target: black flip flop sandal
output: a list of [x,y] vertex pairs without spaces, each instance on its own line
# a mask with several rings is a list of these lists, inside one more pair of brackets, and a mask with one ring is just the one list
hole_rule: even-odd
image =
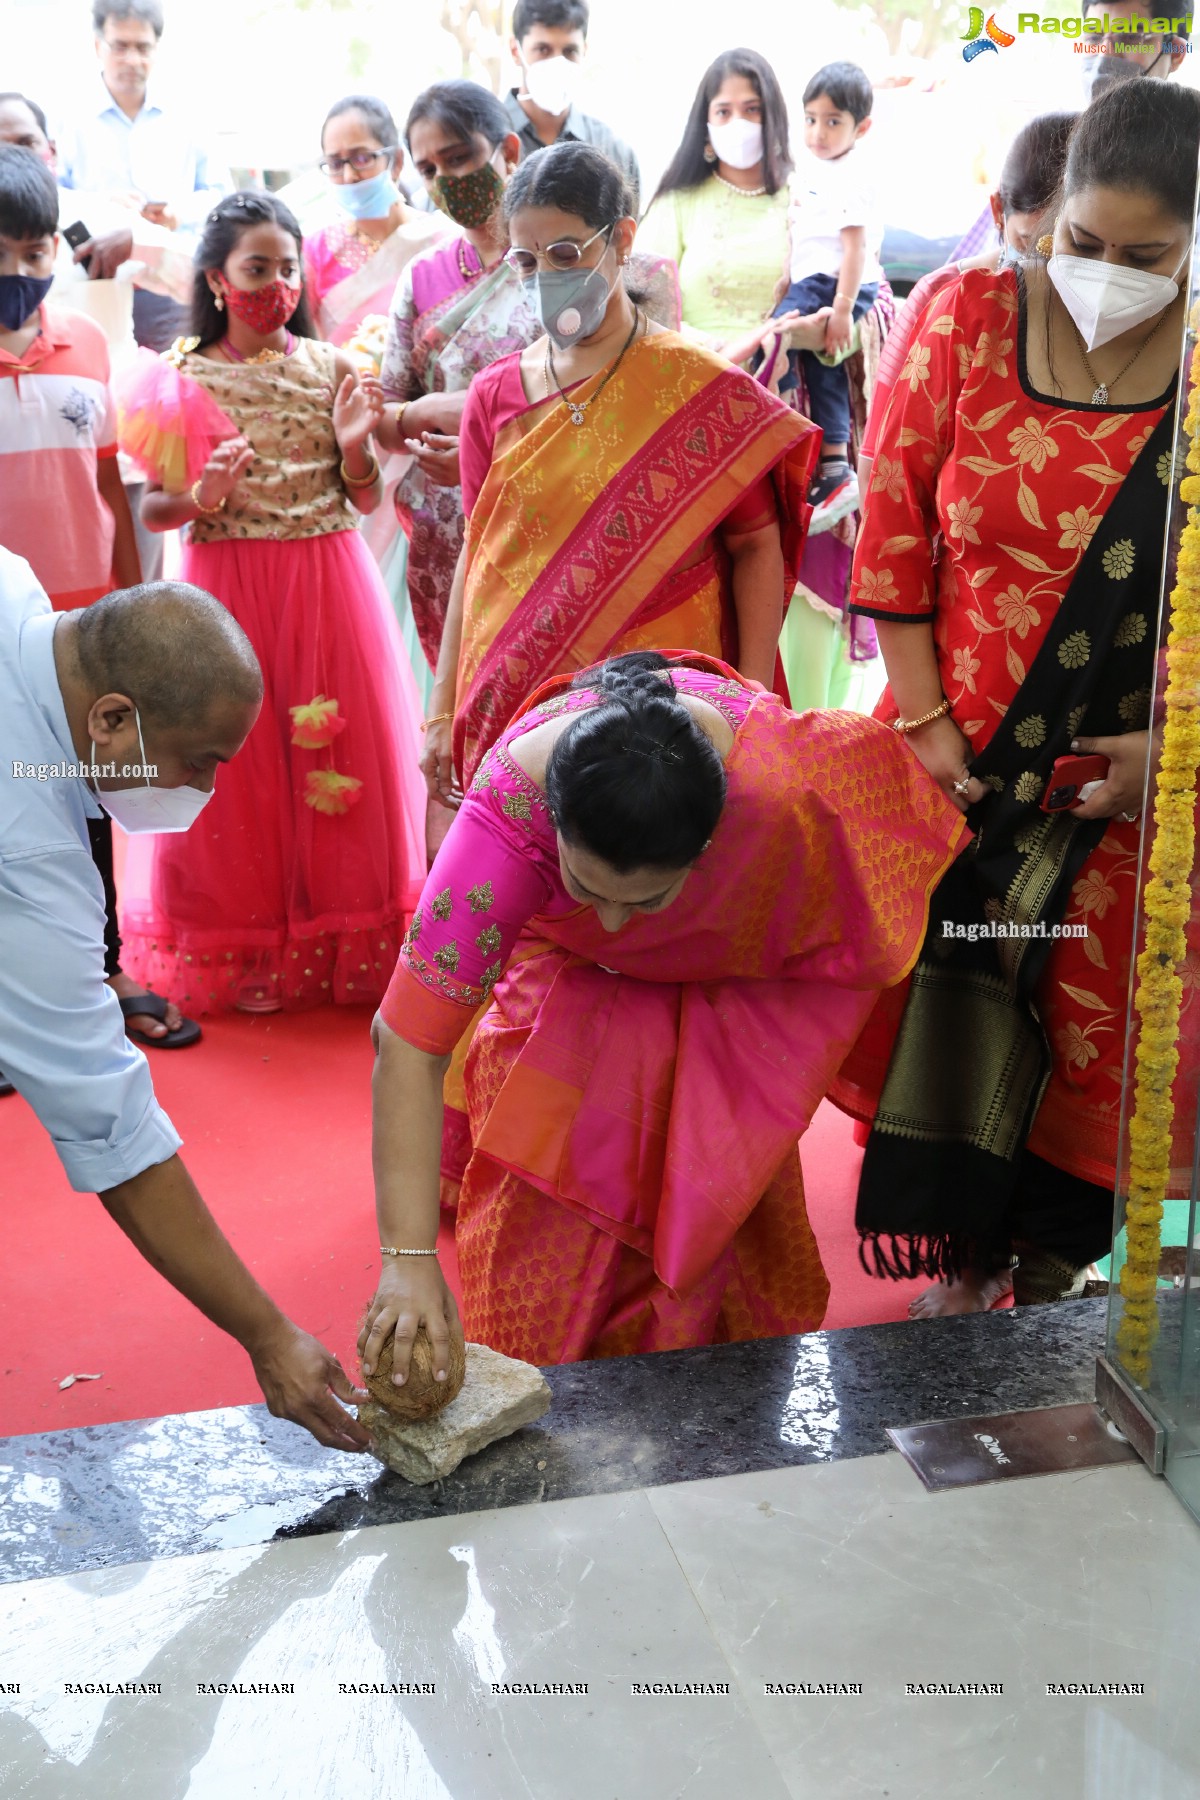
[[[178,1028],[156,1038],[138,1030],[126,1028],[129,1039],[146,1048],[161,1049],[180,1049],[189,1047],[199,1041],[202,1035],[201,1027],[194,1021],[184,1018]],[[169,1004],[162,996],[148,990],[140,995],[118,999],[125,1021],[135,1016],[150,1016],[164,1022]]]

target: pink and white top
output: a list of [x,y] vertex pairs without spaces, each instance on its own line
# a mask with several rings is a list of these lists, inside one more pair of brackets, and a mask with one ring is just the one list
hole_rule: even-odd
[[42,307],[39,333],[21,356],[0,350],[0,543],[27,560],[57,611],[80,607],[110,591],[115,522],[97,484],[98,462],[117,455],[116,409],[111,386],[108,345],[100,327],[81,314]]

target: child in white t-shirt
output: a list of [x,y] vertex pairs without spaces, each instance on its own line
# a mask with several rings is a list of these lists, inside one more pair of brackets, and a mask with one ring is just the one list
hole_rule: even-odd
[[[808,316],[825,307],[832,308],[826,328],[825,353],[833,355],[849,346],[854,325],[873,305],[883,273],[879,258],[882,235],[873,195],[855,150],[871,125],[872,87],[864,71],[852,62],[838,62],[823,67],[810,80],[803,95],[805,155],[792,180],[792,205],[790,209],[790,286],[774,311],[776,317],[794,309]],[[831,368],[810,351],[791,352],[792,370],[781,386],[796,385],[796,366],[802,365],[811,418],[824,432],[819,468],[808,495],[814,511],[811,529],[823,530],[857,506],[859,489],[848,459],[850,427],[849,387],[844,364]]]

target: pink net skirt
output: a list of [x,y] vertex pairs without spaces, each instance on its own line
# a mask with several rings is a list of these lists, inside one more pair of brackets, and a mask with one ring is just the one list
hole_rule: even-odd
[[[395,622],[372,557],[355,531],[290,541],[233,541],[186,547],[179,576],[213,593],[246,630],[262,665],[266,692],[262,712],[240,753],[217,771],[214,797],[188,833],[130,840],[122,901],[123,967],[194,1014],[259,999],[293,1008],[326,1003],[376,1003],[386,987],[424,878],[425,786],[417,766],[419,702],[412,676],[399,651]],[[297,721],[295,707],[314,708]]]

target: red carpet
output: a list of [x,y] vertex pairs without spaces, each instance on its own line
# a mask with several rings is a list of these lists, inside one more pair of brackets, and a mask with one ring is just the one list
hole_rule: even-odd
[[[203,1043],[186,1052],[150,1052],[157,1091],[185,1141],[184,1157],[212,1211],[256,1275],[289,1315],[325,1340],[353,1374],[357,1319],[370,1297],[377,1260],[370,1159],[369,1012],[330,1008],[319,1013],[258,1018],[236,1015],[207,1021]],[[0,1436],[239,1403],[261,1398],[242,1349],[204,1319],[142,1261],[93,1196],[71,1193],[47,1138],[22,1099],[0,1100],[7,1188],[3,1376],[0,1392]],[[869,1281],[858,1267],[852,1203],[861,1154],[851,1139],[851,1122],[827,1104],[820,1110],[803,1148],[809,1208],[833,1289],[826,1325],[838,1327],[904,1318],[908,1298],[922,1285]],[[102,1375],[61,1392],[57,1383],[70,1372]],[[453,1286],[457,1275],[451,1246],[441,1260]]]

